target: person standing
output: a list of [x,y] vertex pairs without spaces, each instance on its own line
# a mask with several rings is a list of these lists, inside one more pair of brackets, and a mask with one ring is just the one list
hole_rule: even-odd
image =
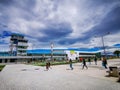
[[106,70],[107,68],[107,61],[105,57],[103,57],[102,64],[105,68]]
[[72,61],[70,58],[69,62],[71,70],[73,70]]
[[87,67],[85,59],[83,57],[83,65],[82,69],[84,69],[85,66],[87,70],[89,68]]
[[80,62],[84,61],[83,60],[82,56],[81,58],[80,56]]
[[91,60],[92,59],[88,58],[89,65],[91,65]]
[[97,64],[97,58],[95,56],[94,60],[96,66]]
[[[84,61],[83,60],[82,56],[81,58],[80,56],[80,62]],[[82,67],[82,62],[81,65]]]
[[46,69],[48,72],[49,68],[49,64],[47,60],[46,62]]

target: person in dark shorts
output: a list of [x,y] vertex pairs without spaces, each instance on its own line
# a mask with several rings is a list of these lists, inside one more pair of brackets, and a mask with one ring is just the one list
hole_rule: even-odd
[[84,69],[85,66],[87,70],[89,68],[87,67],[85,59],[83,57],[83,65],[82,69]]

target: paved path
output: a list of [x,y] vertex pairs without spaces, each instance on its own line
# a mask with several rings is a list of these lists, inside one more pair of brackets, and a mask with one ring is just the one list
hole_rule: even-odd
[[[89,64],[89,68],[87,71],[86,69],[82,70],[80,64],[81,63],[74,64],[74,70],[68,70],[69,66],[70,65],[65,65],[53,66],[51,67],[53,68],[48,71],[45,71],[45,67],[41,67],[29,65],[21,64],[15,64],[7,65],[0,74],[0,90],[119,90],[120,88],[120,83],[118,83],[116,82],[117,78],[109,77],[105,77],[106,73],[106,71],[104,68],[100,67],[101,66],[101,62],[98,62],[98,65],[95,67],[94,63],[90,66]],[[109,64],[118,64],[120,61],[120,60],[114,60],[110,61],[109,60]],[[97,66],[99,67],[97,68],[96,68]]]

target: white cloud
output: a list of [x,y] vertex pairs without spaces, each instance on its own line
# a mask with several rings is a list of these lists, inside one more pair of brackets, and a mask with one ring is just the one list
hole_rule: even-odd
[[[40,37],[46,36],[40,31],[42,30],[45,28],[46,28],[54,23],[58,23],[63,22],[69,23],[71,25],[73,32],[68,36],[62,38],[74,38],[83,37],[84,35],[83,33],[88,31],[93,27],[96,25],[98,25],[104,17],[116,3],[113,4],[103,5],[94,6],[94,4],[87,0],[57,0],[35,0],[35,3],[30,5],[27,3],[25,3],[29,1],[19,0],[20,1],[15,0],[17,1],[7,9],[5,9],[4,13],[8,14],[9,19],[8,26],[13,32],[17,32],[22,33],[30,36],[32,36],[27,38],[31,41],[30,42],[29,45],[31,49],[31,43],[36,43],[36,47],[49,47],[49,42],[43,43],[37,40]],[[95,41],[88,44],[84,44],[83,42],[79,42],[79,41],[66,47],[91,47],[91,45],[100,46],[102,45],[101,42],[100,38],[96,39],[95,40]],[[119,33],[115,35],[111,35],[111,37],[109,37],[113,39],[106,38],[107,42],[108,40],[109,42],[105,44],[110,45],[117,43],[119,43],[119,37],[120,33]],[[57,46],[61,47],[65,47],[67,46],[63,45],[56,44]],[[4,14],[0,13],[0,17],[1,16]],[[33,40],[31,37],[34,37]],[[59,39],[56,40],[60,40],[60,37]]]

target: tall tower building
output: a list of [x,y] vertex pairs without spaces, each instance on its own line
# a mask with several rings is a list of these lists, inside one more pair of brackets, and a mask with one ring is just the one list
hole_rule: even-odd
[[28,45],[28,43],[27,45],[28,41],[28,40],[23,37],[25,36],[21,34],[17,34],[15,33],[11,35],[10,42],[10,51],[12,56],[23,56],[27,55],[27,51],[26,53]]

